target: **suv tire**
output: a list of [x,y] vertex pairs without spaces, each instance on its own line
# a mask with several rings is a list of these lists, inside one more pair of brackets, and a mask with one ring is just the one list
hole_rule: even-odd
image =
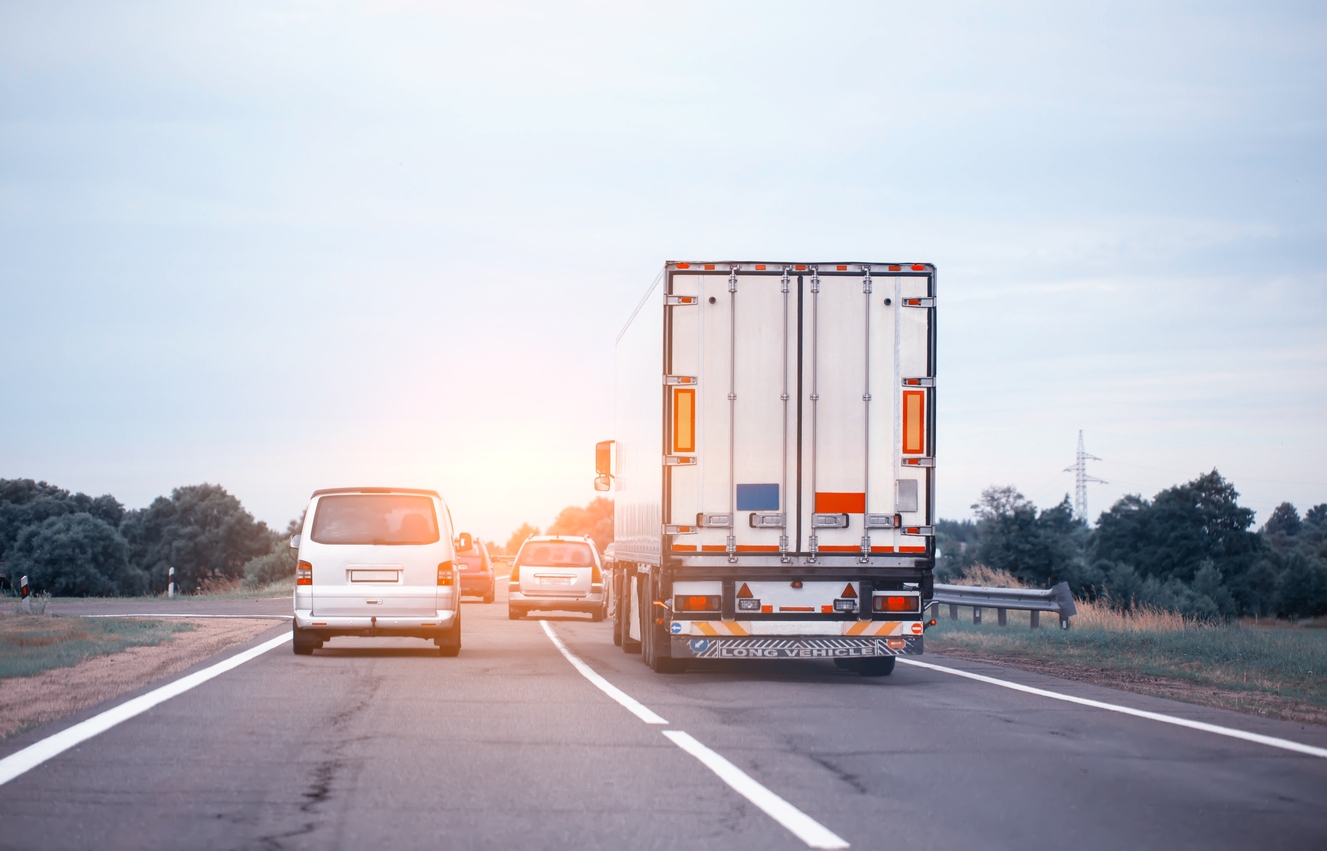
[[318,648],[322,643],[308,630],[300,629],[292,625],[293,635],[293,652],[297,655],[311,655],[314,649]]

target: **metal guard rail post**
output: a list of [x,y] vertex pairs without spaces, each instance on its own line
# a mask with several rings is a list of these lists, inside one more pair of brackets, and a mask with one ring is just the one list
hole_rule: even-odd
[[999,626],[1007,625],[1007,609],[1030,611],[1030,628],[1039,628],[1039,614],[1043,611],[1057,613],[1062,630],[1070,627],[1069,618],[1077,613],[1073,598],[1067,583],[1061,582],[1049,589],[1043,590],[935,584],[932,602],[932,617],[938,617],[939,604],[949,604],[951,619],[957,619],[959,606],[973,606],[973,624],[980,624],[982,607],[997,609]]

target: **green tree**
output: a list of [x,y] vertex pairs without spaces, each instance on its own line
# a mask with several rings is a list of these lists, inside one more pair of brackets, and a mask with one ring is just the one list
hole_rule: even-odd
[[596,497],[586,507],[570,506],[563,509],[545,534],[560,535],[589,536],[601,552],[614,538],[614,502],[602,497]]
[[541,534],[538,528],[525,523],[511,534],[504,548],[504,552],[509,555],[515,555],[518,551],[520,547],[528,537]]
[[1061,503],[1039,512],[1034,504],[1012,486],[991,487],[983,491],[981,501],[973,506],[978,522],[980,540],[976,559],[994,569],[1007,571],[1019,579],[1036,585],[1047,586],[1077,575],[1074,569],[1080,555],[1080,543],[1084,530],[1081,522],[1074,519],[1071,504],[1067,495]]
[[1125,496],[1099,517],[1097,526],[1088,539],[1089,559],[1129,564],[1142,576],[1191,582],[1205,560],[1210,560],[1226,579],[1239,598],[1241,579],[1253,565],[1262,549],[1262,540],[1250,530],[1255,512],[1237,504],[1238,492],[1214,470],[1186,483],[1159,492],[1151,502],[1138,495]]
[[37,525],[49,518],[78,513],[90,514],[117,529],[124,516],[124,508],[113,496],[105,495],[95,498],[83,493],[73,493],[42,481],[38,482],[31,479],[0,479],[0,562],[8,559],[10,549],[25,528]]
[[127,543],[114,527],[105,521],[88,513],[75,513],[49,517],[38,524],[28,526],[21,531],[12,549],[11,570],[14,576],[28,575],[31,589],[59,596],[79,596],[136,595],[146,591],[148,584],[146,574],[129,563]]
[[155,590],[165,590],[169,566],[175,566],[177,586],[186,593],[196,590],[203,580],[210,578],[238,579],[244,576],[245,566],[251,559],[271,552],[275,536],[265,523],[255,520],[236,498],[217,485],[204,484],[175,488],[169,497],[159,497],[145,509],[129,512],[120,529],[129,543],[131,560],[146,571]]

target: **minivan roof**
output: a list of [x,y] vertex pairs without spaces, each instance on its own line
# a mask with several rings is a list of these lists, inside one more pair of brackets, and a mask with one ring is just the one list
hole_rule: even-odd
[[310,498],[322,495],[333,494],[359,493],[374,494],[385,494],[394,493],[427,495],[441,499],[440,495],[436,490],[407,488],[375,487],[351,487],[349,488],[339,488],[319,489],[314,491]]

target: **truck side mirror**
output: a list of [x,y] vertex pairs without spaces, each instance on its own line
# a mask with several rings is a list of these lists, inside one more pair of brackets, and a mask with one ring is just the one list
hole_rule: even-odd
[[464,552],[473,548],[473,539],[470,533],[462,532],[455,541],[455,546],[459,551]]
[[598,442],[595,447],[595,466],[596,472],[595,487],[596,491],[610,491],[613,474],[613,448],[615,441]]
[[294,549],[298,550],[300,546],[303,535],[297,534],[291,536],[289,543],[290,547]]

